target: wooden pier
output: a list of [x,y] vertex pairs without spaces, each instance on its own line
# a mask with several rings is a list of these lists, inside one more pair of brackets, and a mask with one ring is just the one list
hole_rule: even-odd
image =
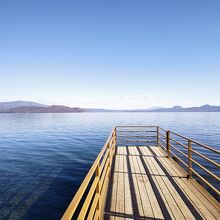
[[[220,179],[218,175],[220,171],[219,159],[220,151],[192,140],[176,133],[165,130],[157,126],[116,126],[112,132],[81,185],[62,218],[63,220],[72,219],[110,219],[114,220],[121,219],[204,219],[220,219],[219,189],[220,185]],[[205,152],[215,154],[217,160],[211,159],[200,152]]]

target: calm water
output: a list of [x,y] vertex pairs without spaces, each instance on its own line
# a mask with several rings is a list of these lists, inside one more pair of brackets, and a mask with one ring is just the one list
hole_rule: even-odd
[[0,114],[0,219],[59,219],[62,215],[88,170],[99,151],[102,147],[113,126],[118,125],[134,124],[143,125],[158,125],[166,129],[172,130],[214,147],[220,150],[220,113],[82,113],[76,114]]

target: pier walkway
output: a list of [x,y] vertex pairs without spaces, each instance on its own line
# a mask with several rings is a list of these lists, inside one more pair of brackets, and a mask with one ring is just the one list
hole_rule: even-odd
[[158,147],[147,147],[141,146],[137,147],[131,146],[129,147],[117,147],[113,168],[113,172],[110,181],[105,210],[105,219],[158,219],[214,219],[220,219],[220,209],[219,204],[198,182],[193,179],[187,180],[187,174],[172,158],[168,158],[162,148]]
[[140,220],[157,219],[170,219],[179,220],[183,219],[187,220],[192,219],[220,220],[220,176],[220,151],[171,131],[163,129],[158,126],[117,126],[113,130],[89,171],[71,202],[63,215],[62,220],[68,220],[72,219],[82,220],[86,219],[90,220],[94,219],[119,220],[136,219]]

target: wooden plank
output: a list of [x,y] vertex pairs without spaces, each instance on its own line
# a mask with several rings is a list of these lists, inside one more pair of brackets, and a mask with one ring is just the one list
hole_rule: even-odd
[[149,197],[150,202],[153,212],[154,218],[159,219],[164,219],[164,216],[163,215],[160,207],[155,194],[151,185],[147,176],[146,175],[144,176],[143,177],[145,184],[146,190]]
[[[167,201],[172,212],[175,217],[175,218],[186,219],[194,219],[194,218],[191,213],[185,205],[181,198],[176,191],[168,179],[165,175],[165,174],[154,158],[150,157],[152,158],[149,158],[149,162],[157,171],[159,175],[154,177],[162,191]],[[174,195],[175,193],[175,197]]]
[[129,146],[128,149],[129,155],[133,155],[131,156],[135,155],[134,150],[134,146]]
[[[123,220],[124,218],[124,211],[125,203],[124,196],[125,198],[124,191],[124,168],[123,155],[120,154],[119,157],[119,163],[118,172],[119,170],[118,177],[118,181],[117,194],[116,207],[115,214],[116,212],[115,220]],[[120,147],[120,153],[124,152],[123,151],[122,147],[121,149]]]
[[128,154],[131,155],[132,155],[132,147],[130,146],[127,147],[128,151]]
[[152,175],[155,171],[153,165],[152,167],[150,163],[149,165],[148,157],[144,157],[144,163],[145,161],[147,168],[148,166],[149,171],[152,176],[152,178],[160,194],[161,198],[162,198],[164,203],[171,218],[171,219],[175,219],[175,218],[170,208],[169,209],[169,204],[166,199],[160,188],[160,187],[156,180],[154,175]]
[[152,147],[151,145],[150,149],[158,156],[156,157],[160,156],[167,157],[167,152],[166,152],[160,147]]
[[[213,205],[218,212],[218,216],[219,216],[220,210],[220,205],[218,201],[212,196],[211,196],[209,192],[202,187],[196,180],[192,179],[188,181],[192,182],[191,183],[191,187],[192,186],[194,190],[198,190],[202,195],[203,196]],[[198,193],[197,191],[196,193]],[[211,208],[210,210],[212,210]],[[219,218],[220,220],[220,217]]]
[[[159,147],[152,146],[150,147],[139,146],[140,151],[139,152],[135,146],[127,146],[129,154],[128,156],[126,147],[121,146],[117,151],[120,155],[116,155],[115,163],[115,172],[113,175],[114,179],[113,184],[111,207],[113,207],[114,214],[109,219],[131,219],[138,218],[142,219],[147,218],[164,219],[160,206],[160,201],[157,201],[156,195],[147,175],[139,154],[141,152],[144,162],[148,169],[152,179],[158,191],[171,218],[179,220],[184,219],[195,219],[192,210],[189,210],[188,203],[184,203],[186,198],[204,219],[220,219],[220,207],[218,202],[199,184],[194,179],[186,180],[186,172],[172,159],[166,157],[166,153]],[[185,199],[183,199],[173,184],[170,178],[174,180],[177,185],[179,190],[185,195]],[[133,210],[134,206],[132,204],[132,194],[130,190],[134,189],[135,203],[138,210]],[[131,170],[128,169],[126,157],[127,155]],[[129,175],[131,175],[133,185],[131,189]],[[161,167],[161,164],[166,169],[165,173]],[[166,176],[168,171],[170,177]],[[117,172],[117,177],[114,176]],[[114,183],[116,179],[117,183]]]
[[138,149],[137,151],[137,147],[133,147],[133,155],[140,155]]
[[[220,211],[220,206],[218,201],[214,199],[214,197],[206,190],[195,180],[194,179],[190,179],[186,182],[191,183],[188,185],[193,187],[193,188],[198,190],[197,193],[198,193],[198,191],[210,202],[214,207]],[[167,171],[173,174],[173,175],[177,174],[179,176],[186,176],[186,171],[173,160],[171,159],[167,161],[165,159],[165,163],[164,165],[168,164],[168,168],[165,168],[169,170]],[[170,166],[170,170],[169,168]],[[162,161],[163,163],[163,160]]]
[[117,148],[117,153],[115,154],[119,155],[122,154],[122,148],[123,147],[119,146]]
[[151,161],[151,164],[154,166],[155,172],[156,173],[161,176],[166,176],[164,172],[160,166],[158,164],[155,159],[156,158],[151,157],[150,156],[149,161]]
[[[155,165],[154,167],[151,161],[151,157],[144,157],[144,162],[145,160],[146,165],[149,169],[151,175],[160,175],[160,174],[156,168],[155,169]],[[161,175],[166,175],[163,173],[161,173]]]
[[137,178],[135,173],[136,173],[134,166],[133,160],[133,156],[129,156],[129,161],[131,169],[132,180],[134,184],[134,191],[137,203],[137,206],[138,210],[134,210],[137,214],[138,212],[138,216],[144,216],[144,213],[141,201],[140,193],[137,181]]
[[[132,204],[132,199],[130,185],[128,173],[128,169],[126,156],[124,156],[124,161],[123,159],[124,165],[124,186],[125,202],[125,218],[126,220],[130,219],[134,219],[134,216]],[[124,154],[127,154],[127,152],[125,148],[124,149]],[[127,217],[128,216],[130,217]]]
[[163,180],[165,184],[169,190],[172,196],[176,202],[176,203],[181,211],[185,217],[185,219],[195,219],[195,218],[192,214],[190,210],[189,210],[187,206],[178,193],[174,187],[168,179],[169,178],[163,178]]
[[136,156],[140,155],[136,147],[134,146],[129,146],[128,148],[130,156],[131,155],[135,155],[133,156],[137,155]]
[[121,154],[123,155],[127,155],[127,151],[125,145],[124,147],[123,145]]
[[182,168],[172,159],[164,158],[158,158],[161,162],[167,171],[172,175],[173,175],[173,178],[184,193],[194,206],[197,211],[206,219],[216,219],[212,216],[215,215],[218,219],[219,217],[219,211],[214,208],[210,202],[194,187],[192,183],[193,179],[188,180],[185,178],[178,178],[181,177],[186,176],[186,172],[182,169],[183,170],[179,170]]
[[140,194],[141,201],[143,209],[144,215],[144,217],[153,218],[154,216],[152,208],[150,202],[149,197],[145,188],[145,185],[144,180],[142,176],[142,173],[145,173],[144,169],[144,167],[142,171],[141,171],[138,164],[138,160],[140,160],[141,159],[137,156],[133,156],[133,163],[136,175],[137,182]]
[[164,219],[164,217],[161,210],[155,194],[152,187],[148,177],[146,174],[146,172],[142,163],[140,159],[138,159],[138,162],[140,170],[142,174],[143,182],[144,182],[147,195],[148,195],[151,206],[153,212],[154,218],[159,219]]
[[[178,185],[187,197],[191,202],[197,211],[206,219],[215,219],[214,216],[218,219],[219,218],[220,220],[219,206],[218,204],[218,208],[217,208],[202,194],[200,190],[205,191],[205,189],[198,189],[199,184],[192,179],[188,180],[185,178],[179,178],[178,175],[182,175],[182,172],[176,167],[180,165],[177,164],[175,165],[176,162],[174,161],[160,158],[161,163],[163,163],[164,167],[173,175],[174,175],[173,179]],[[208,195],[211,197],[210,193]],[[194,184],[191,183],[194,182]]]
[[139,147],[142,155],[145,156],[153,156],[152,152],[150,151],[149,147],[143,146],[141,146]]
[[[190,182],[190,185],[188,186],[192,187],[197,190],[196,193],[201,193],[218,211],[219,214],[220,210],[220,205],[218,201],[206,190],[195,180],[194,179],[190,179],[186,182]],[[187,175],[186,171],[173,160],[171,159],[170,158],[169,163],[167,162],[169,161],[165,161],[168,163],[171,168],[172,169],[167,168],[169,172],[172,172],[174,176],[175,175],[178,174],[178,176],[183,177]],[[158,151],[160,151],[161,153],[165,152],[163,150],[159,148]],[[205,201],[203,197],[202,201]]]
[[[188,186],[192,188],[192,190],[196,190],[193,192],[196,192],[196,195],[200,195],[198,193],[202,194],[203,197],[201,197],[202,199],[202,201],[204,201],[208,200],[215,208],[218,212],[219,214],[220,210],[220,205],[218,201],[206,190],[194,179],[189,179],[189,180],[185,182],[189,185]],[[179,173],[177,174],[180,175],[180,173],[185,173],[186,176],[186,173],[184,169],[178,165],[175,161],[171,160],[169,165],[175,167],[171,167],[176,170],[174,171]],[[212,209],[213,208],[209,207],[210,209],[208,210],[212,210]],[[207,205],[206,203],[205,205]],[[213,210],[215,212],[217,211],[215,211]],[[203,198],[204,197],[206,198]]]
[[[183,214],[188,218],[191,219],[192,217],[191,213],[188,212],[185,205],[184,204],[184,203],[181,199],[178,203],[178,196],[173,191],[172,184],[170,184],[169,188],[172,193],[172,195],[174,195],[176,196],[172,198],[175,198],[178,205],[181,209],[182,210],[184,210]],[[171,159],[167,159],[164,154],[165,154],[160,148],[152,147],[151,146],[152,151],[156,154],[160,156],[160,157],[157,158],[159,159],[163,158],[163,160],[168,161],[174,161]],[[194,191],[194,195],[195,194],[201,198],[199,199],[203,202],[201,203],[206,203],[207,206],[210,207],[214,214],[219,218],[219,211],[218,211],[212,207],[209,206],[211,205],[207,203],[206,198],[205,200],[203,196],[203,198],[198,195],[200,194],[196,194],[196,191]],[[186,174],[184,173],[178,173],[178,175],[175,171],[170,174],[174,176],[174,177],[179,175],[181,177],[186,177]],[[200,214],[205,217],[207,214],[208,216],[208,218],[212,218],[212,216],[210,216],[209,212],[205,212],[207,213],[204,215],[204,211]],[[149,158],[150,161],[149,166],[152,166],[152,158]],[[188,186],[189,188],[193,187],[193,184],[191,184]],[[190,182],[185,179],[184,180],[180,180],[178,181],[183,181]],[[154,169],[154,174],[158,173],[155,170]],[[198,203],[197,201],[197,205],[199,205]],[[158,167],[157,165],[154,166]],[[211,197],[213,196],[208,195]],[[177,166],[179,166],[178,163]],[[166,169],[168,169],[167,166]],[[177,169],[176,166],[175,169]],[[160,174],[162,173],[160,172],[159,172]],[[174,162],[176,163],[175,160]],[[165,181],[167,181],[166,179]],[[192,181],[191,179],[190,181]],[[178,178],[179,180],[179,177]],[[163,180],[164,182],[164,179]],[[197,190],[198,192],[198,189]],[[201,213],[201,210],[200,211]]]
[[[217,209],[198,189],[200,187],[195,187],[199,185],[198,183],[193,180],[193,181],[191,180],[183,179],[183,181],[188,187],[195,196],[196,194],[196,196],[202,203],[206,208],[216,219],[220,219],[220,206],[219,203]],[[203,192],[206,192],[205,189],[202,189]],[[193,183],[191,182],[195,182],[195,186]],[[210,196],[209,193],[208,195]]]
[[175,179],[178,184],[181,188],[182,190],[189,199],[194,206],[200,213],[200,214],[204,216],[204,219],[210,220],[212,219],[216,219],[203,204],[202,201],[199,200],[197,196],[198,195],[193,194],[191,190],[185,185],[185,183],[184,185],[182,180],[175,178],[177,179]]
[[[114,215],[110,215],[109,218],[111,220],[115,220],[114,214],[115,214],[116,210],[117,193],[118,181],[118,176],[119,172],[118,174],[119,164],[119,155],[115,155],[115,164],[113,173],[112,190],[111,197],[110,208],[110,212],[114,213],[113,214]],[[118,149],[117,150],[118,152]]]
[[[165,181],[169,181],[168,180],[164,173],[157,163],[154,158],[148,158],[148,164],[151,164],[151,168],[155,171],[153,172],[158,174],[154,176],[153,175],[153,179],[158,182],[157,183],[161,191],[159,192],[162,193],[163,193],[164,197],[166,200],[168,205],[167,208],[173,214],[174,218],[182,219],[186,219],[185,218],[182,212],[178,206],[178,202],[177,200],[181,200],[181,198],[179,198],[175,200],[173,197],[173,196],[169,189],[165,183]],[[171,185],[170,183],[169,188]]]
[[164,177],[154,176],[155,182],[156,180],[160,188],[161,192],[164,196],[166,200],[169,205],[168,209],[170,209],[173,214],[174,218],[177,219],[185,219],[185,218],[183,214],[179,208],[176,202],[173,198],[172,195],[165,184],[164,183],[163,179],[165,179],[168,177]]

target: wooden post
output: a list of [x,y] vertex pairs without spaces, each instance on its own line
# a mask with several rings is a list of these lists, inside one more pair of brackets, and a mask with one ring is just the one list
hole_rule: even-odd
[[[111,139],[108,144],[107,149],[109,150],[108,154],[109,162],[109,167],[111,164],[111,159],[110,161],[111,157],[111,150],[113,146],[113,140]],[[111,144],[110,145],[110,143],[111,143]]]
[[98,216],[100,216],[101,203],[100,198],[100,166],[98,162],[95,173],[96,178],[97,176],[98,178],[98,183],[96,188],[96,192],[98,195],[98,202],[96,208],[96,209],[98,212],[99,213]]
[[117,140],[116,137],[117,139],[116,128],[113,134],[113,143],[114,151],[113,151],[115,155],[116,148],[116,144]]
[[[108,144],[108,149],[107,147],[108,151],[109,149],[108,156],[109,161],[108,166],[110,169],[112,161],[111,158],[111,154],[112,156],[111,150],[113,146],[113,141],[112,138]],[[111,173],[112,172],[109,172],[109,178]],[[111,142],[111,146],[110,144]]]
[[157,147],[159,147],[159,126],[157,126]]
[[166,135],[167,141],[166,139],[167,145],[167,157],[170,158],[170,132],[169,129],[166,133]]
[[192,144],[191,140],[188,140],[188,178],[191,178],[192,176]]
[[116,129],[115,128],[114,137],[114,149],[116,147],[117,137]]

